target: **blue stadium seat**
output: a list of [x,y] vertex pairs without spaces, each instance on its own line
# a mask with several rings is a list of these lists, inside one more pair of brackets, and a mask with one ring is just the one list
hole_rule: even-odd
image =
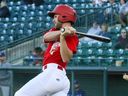
[[38,10],[41,11],[45,10],[44,9],[44,5],[40,5]]
[[125,28],[127,31],[128,33],[128,26],[125,27]]
[[104,54],[103,55],[103,50],[102,49],[98,49],[94,51],[94,55],[98,57],[102,57]]
[[86,4],[83,3],[79,4],[80,3],[76,4],[80,6],[76,6],[80,9],[85,9],[86,8]]
[[83,9],[78,11],[80,12],[77,14],[82,15],[86,14],[86,11]]
[[92,56],[94,53],[92,49],[82,49],[82,55],[85,57]]
[[25,17],[21,17],[20,22],[24,22],[23,23],[27,20],[26,19]]
[[46,28],[50,28],[51,24],[47,22],[46,25],[45,23]]
[[65,4],[69,2],[71,0],[62,0],[59,2]]
[[24,33],[22,29],[20,29],[18,33],[19,35],[23,35]]
[[[110,57],[104,59],[104,65],[107,66],[111,66],[112,65],[114,61],[113,57],[110,56]],[[103,64],[102,63],[102,65],[103,65]]]
[[82,56],[82,49],[78,49],[76,55],[78,56]]
[[87,57],[82,59],[81,61],[83,64],[81,65],[87,66],[91,66],[92,62],[92,57],[90,56]]
[[36,11],[36,15],[39,16],[43,16],[44,15],[43,11]]
[[125,53],[124,54],[124,49],[117,49],[115,50],[114,50],[116,58],[117,57],[119,57],[124,55]]
[[22,5],[22,1],[19,1],[15,2],[17,6],[21,6]]
[[22,30],[25,26],[26,25],[22,22],[21,24],[20,22],[20,28],[22,28]]
[[13,23],[17,23],[18,22],[18,18],[17,17],[14,17],[10,18],[10,21]]
[[80,65],[82,62],[82,57],[76,56],[78,57],[74,57],[72,60],[72,65],[75,66],[73,65],[77,66],[81,66]]
[[76,9],[78,5],[75,3],[71,5],[73,6],[72,7],[75,9]]
[[7,33],[5,29],[4,28],[1,32],[1,35],[6,35]]
[[9,22],[9,17],[6,17],[5,20],[7,22]]
[[21,8],[20,10],[20,6],[16,6],[13,10],[15,11],[13,12],[20,12]]
[[9,44],[10,43],[14,41],[13,36],[9,36],[8,39]]
[[5,41],[5,37],[3,36],[4,35],[0,36],[0,42],[4,42]]
[[27,16],[27,12],[25,11],[23,11],[21,15],[23,16]]
[[14,6],[14,2],[13,1],[9,1],[8,4],[10,6]]
[[35,4],[32,4],[30,10],[35,11],[36,9],[36,8]]
[[24,5],[20,6],[22,10],[27,11],[29,10],[27,5]]
[[102,47],[103,49],[107,49],[112,48],[112,42],[108,43],[102,43]]
[[51,19],[48,15],[46,18],[46,22],[51,22]]
[[7,33],[10,35],[14,35],[15,32],[14,29],[10,29],[6,31],[9,31]]
[[77,0],[72,0],[69,2],[73,3],[77,3]]
[[112,57],[116,54],[114,54],[114,50],[112,49],[106,49],[104,52],[105,57]]
[[27,32],[27,36],[31,36],[33,32],[31,32],[33,31],[29,29]]
[[48,11],[49,10],[53,10],[54,6],[55,5],[50,4],[48,5],[47,6]]
[[114,35],[120,33],[120,27],[117,26],[112,28],[111,27],[110,31],[112,35]]
[[54,3],[58,4],[61,3],[61,0],[54,0]]

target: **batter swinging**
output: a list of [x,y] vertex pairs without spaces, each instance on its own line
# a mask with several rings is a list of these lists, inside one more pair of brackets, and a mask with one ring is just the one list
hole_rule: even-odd
[[67,78],[65,69],[66,69],[67,64],[70,60],[72,57],[75,52],[76,54],[78,43],[78,38],[76,34],[75,35],[76,30],[72,26],[75,22],[77,18],[77,15],[75,10],[71,7],[65,4],[60,4],[55,7],[53,11],[49,12],[48,14],[52,19],[53,17],[53,22],[55,26],[48,31],[44,36],[44,42],[48,43],[48,46],[46,50],[44,55],[43,66],[43,72],[38,75],[27,83],[20,89],[15,93],[15,96],[67,96],[68,90],[69,92],[70,84],[69,79]]

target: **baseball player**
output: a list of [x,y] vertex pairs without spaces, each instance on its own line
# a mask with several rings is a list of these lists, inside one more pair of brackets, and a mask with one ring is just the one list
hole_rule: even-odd
[[77,35],[75,34],[76,30],[72,26],[75,22],[77,18],[77,15],[75,10],[71,7],[65,4],[60,4],[55,7],[53,11],[49,12],[48,14],[52,19],[53,17],[53,22],[55,26],[56,27],[51,28],[44,36],[44,42],[48,43],[48,46],[46,50],[44,55],[43,66],[43,72],[38,75],[33,79],[31,80],[15,93],[15,96],[67,96],[68,90],[69,92],[70,84],[69,79],[67,78],[65,69],[66,69],[67,64],[70,60],[74,53],[76,53],[78,42],[79,42],[78,39]]

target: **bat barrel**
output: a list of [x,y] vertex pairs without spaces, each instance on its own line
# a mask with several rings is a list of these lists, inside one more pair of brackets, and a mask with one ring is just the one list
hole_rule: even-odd
[[75,33],[82,36],[80,37],[86,37],[99,41],[103,42],[108,43],[112,40],[111,39],[107,37],[97,35],[82,33],[84,32],[77,32]]

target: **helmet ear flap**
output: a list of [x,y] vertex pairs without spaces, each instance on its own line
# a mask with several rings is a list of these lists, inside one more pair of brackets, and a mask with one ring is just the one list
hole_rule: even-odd
[[67,16],[61,15],[58,17],[58,19],[61,23],[62,21],[62,23],[67,21]]

